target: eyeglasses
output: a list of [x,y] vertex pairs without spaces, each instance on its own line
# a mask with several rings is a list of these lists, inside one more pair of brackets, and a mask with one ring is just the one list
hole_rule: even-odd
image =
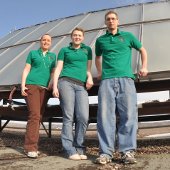
[[106,21],[111,21],[109,20],[113,21],[116,21],[118,19],[116,18],[108,18],[110,17],[106,18]]

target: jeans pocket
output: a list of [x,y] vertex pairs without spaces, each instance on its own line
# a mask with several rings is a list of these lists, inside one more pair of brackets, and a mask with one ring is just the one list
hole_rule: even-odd
[[130,85],[134,85],[134,80],[131,78],[127,78],[127,79],[130,84]]
[[62,83],[64,80],[62,78],[58,80],[58,89],[61,89],[62,85]]

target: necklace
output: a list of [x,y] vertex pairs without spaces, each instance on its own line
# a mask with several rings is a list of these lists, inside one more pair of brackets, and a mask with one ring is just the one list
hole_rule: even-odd
[[44,53],[42,53],[42,57],[44,65],[45,68],[49,68],[50,66],[49,62],[50,64],[49,60],[49,56],[48,59],[48,63],[47,60],[45,62],[46,54]]

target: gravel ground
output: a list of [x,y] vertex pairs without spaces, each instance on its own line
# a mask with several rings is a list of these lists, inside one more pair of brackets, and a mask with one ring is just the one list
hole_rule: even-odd
[[34,169],[38,170],[40,169],[51,170],[55,169],[56,170],[95,170],[117,170],[121,169],[126,170],[136,170],[140,169],[151,170],[166,170],[170,169],[170,138],[164,139],[138,139],[138,148],[136,153],[136,157],[139,163],[132,165],[125,165],[120,162],[120,157],[119,153],[114,153],[114,161],[111,163],[103,166],[94,164],[93,162],[98,155],[98,141],[96,137],[96,132],[87,132],[87,135],[85,143],[87,147],[87,153],[89,160],[85,161],[73,161],[66,159],[63,153],[60,137],[60,132],[58,131],[54,133],[52,138],[48,138],[45,133],[41,133],[40,136],[39,149],[41,153],[39,158],[33,160],[26,157],[23,153],[24,130],[13,130],[7,129],[0,133],[0,169],[5,170],[34,170]]

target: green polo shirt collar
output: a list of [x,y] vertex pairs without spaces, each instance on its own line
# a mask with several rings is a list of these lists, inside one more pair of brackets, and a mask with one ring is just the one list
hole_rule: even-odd
[[[43,50],[40,48],[39,47],[38,52],[41,56],[43,54]],[[49,53],[49,51],[47,51],[46,55],[50,54]]]
[[[117,28],[117,32],[114,36],[116,35],[120,35],[121,33],[122,32],[118,29]],[[112,35],[113,36],[113,34],[107,30],[106,31],[106,35]]]
[[[75,47],[74,49],[73,44],[74,43],[70,42],[69,47],[71,50],[75,50]],[[84,48],[85,46],[85,44],[81,43],[80,46],[80,48]]]

